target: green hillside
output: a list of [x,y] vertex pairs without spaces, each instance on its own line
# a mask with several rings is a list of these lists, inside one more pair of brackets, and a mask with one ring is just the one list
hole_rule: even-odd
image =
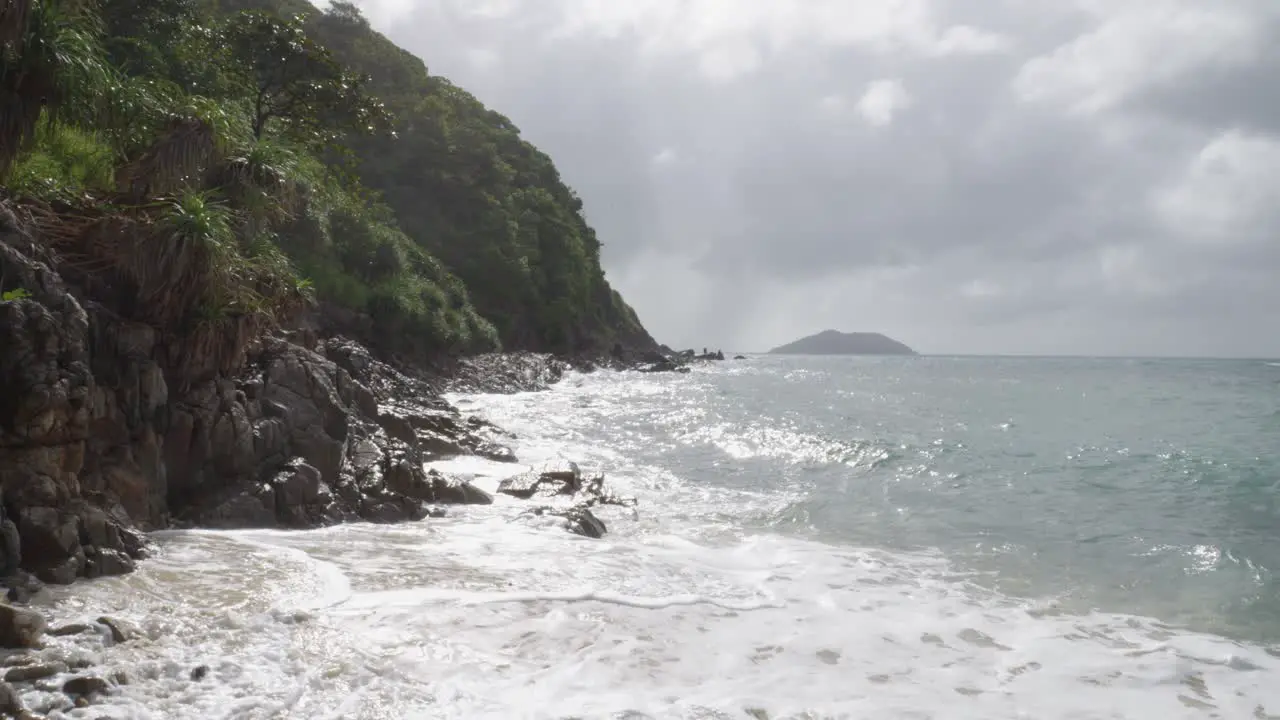
[[[5,63],[0,70],[0,179],[7,195],[44,211],[48,234],[74,253],[112,267],[113,278],[148,298],[125,313],[174,330],[235,327],[240,336],[247,317],[263,327],[314,301],[373,319],[368,338],[388,351],[422,357],[499,348],[568,352],[654,344],[632,310],[608,284],[599,263],[600,243],[583,217],[581,200],[562,182],[550,158],[522,139],[513,124],[371,29],[352,4],[339,2],[324,12],[297,0],[99,0],[17,0],[0,11]],[[110,222],[127,223],[131,233],[159,238],[168,255],[131,255],[88,239]]]

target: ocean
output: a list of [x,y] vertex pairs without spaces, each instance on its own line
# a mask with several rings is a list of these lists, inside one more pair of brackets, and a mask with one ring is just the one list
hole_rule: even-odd
[[[399,526],[349,525],[304,532],[167,532],[156,535],[157,553],[130,576],[85,582],[58,591],[60,620],[115,614],[140,623],[149,638],[101,650],[100,662],[130,674],[122,692],[68,718],[627,718],[915,718],[1276,718],[1280,707],[1280,365],[1261,361],[992,358],[824,358],[755,356],[697,367],[691,374],[575,373],[547,392],[450,398],[516,434],[515,452],[529,466],[567,457],[639,501],[636,508],[610,507],[598,512],[611,531],[600,541],[568,534],[553,519],[526,517],[528,502],[501,497],[491,506],[449,508],[449,517]],[[520,468],[468,458],[435,464],[489,489]],[[188,679],[198,664],[210,668],[203,682]]]

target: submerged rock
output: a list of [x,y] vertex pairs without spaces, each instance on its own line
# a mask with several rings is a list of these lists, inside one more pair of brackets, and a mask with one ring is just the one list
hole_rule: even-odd
[[66,681],[62,687],[62,691],[68,695],[74,696],[91,697],[95,695],[106,693],[110,690],[111,684],[105,679],[95,676],[79,676]]
[[0,717],[21,718],[29,717],[28,712],[21,698],[11,685],[6,682],[0,682]]
[[43,615],[37,612],[15,607],[11,605],[0,603],[0,647],[9,648],[30,648],[41,647],[41,638],[46,628],[47,623]]
[[586,507],[581,505],[565,508],[537,507],[530,512],[535,515],[543,515],[560,517],[564,519],[564,528],[573,533],[595,539],[602,538],[607,532],[607,526]]
[[56,628],[48,631],[48,634],[54,636],[69,636],[95,631],[95,626],[87,623],[74,623]]
[[37,662],[32,664],[11,668],[4,673],[4,681],[9,683],[24,682],[29,682],[53,676],[61,673],[68,672],[69,668],[67,664],[60,662]]
[[501,480],[497,492],[521,499],[530,499],[536,495],[549,496],[575,494],[581,487],[581,472],[576,463],[566,461],[562,463],[550,464],[541,469],[527,472]]
[[97,618],[98,623],[108,628],[111,638],[114,643],[124,643],[142,636],[142,632],[141,628],[131,622],[106,616]]

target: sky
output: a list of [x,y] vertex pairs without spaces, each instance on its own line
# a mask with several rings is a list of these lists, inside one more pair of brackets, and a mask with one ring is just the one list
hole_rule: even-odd
[[658,340],[673,346],[760,351],[824,329],[883,332],[925,353],[1246,356],[1280,355],[1280,13],[1273,0],[390,0],[358,0],[374,26],[512,121],[555,161],[564,179],[579,192],[601,240],[606,273]]

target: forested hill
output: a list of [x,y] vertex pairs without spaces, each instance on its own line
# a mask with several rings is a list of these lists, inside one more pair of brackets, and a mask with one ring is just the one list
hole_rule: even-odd
[[215,266],[199,284],[166,296],[167,305],[133,313],[152,323],[178,325],[290,313],[308,296],[353,318],[372,318],[367,340],[399,354],[430,355],[495,349],[576,352],[655,345],[635,314],[606,280],[600,264],[600,242],[584,218],[581,200],[562,181],[550,158],[522,139],[516,126],[373,30],[353,4],[339,1],[322,11],[302,0],[97,0],[16,0],[26,13],[0,11],[0,36],[7,54],[0,90],[13,98],[0,131],[0,185],[16,200],[120,214],[146,227],[193,239]]

